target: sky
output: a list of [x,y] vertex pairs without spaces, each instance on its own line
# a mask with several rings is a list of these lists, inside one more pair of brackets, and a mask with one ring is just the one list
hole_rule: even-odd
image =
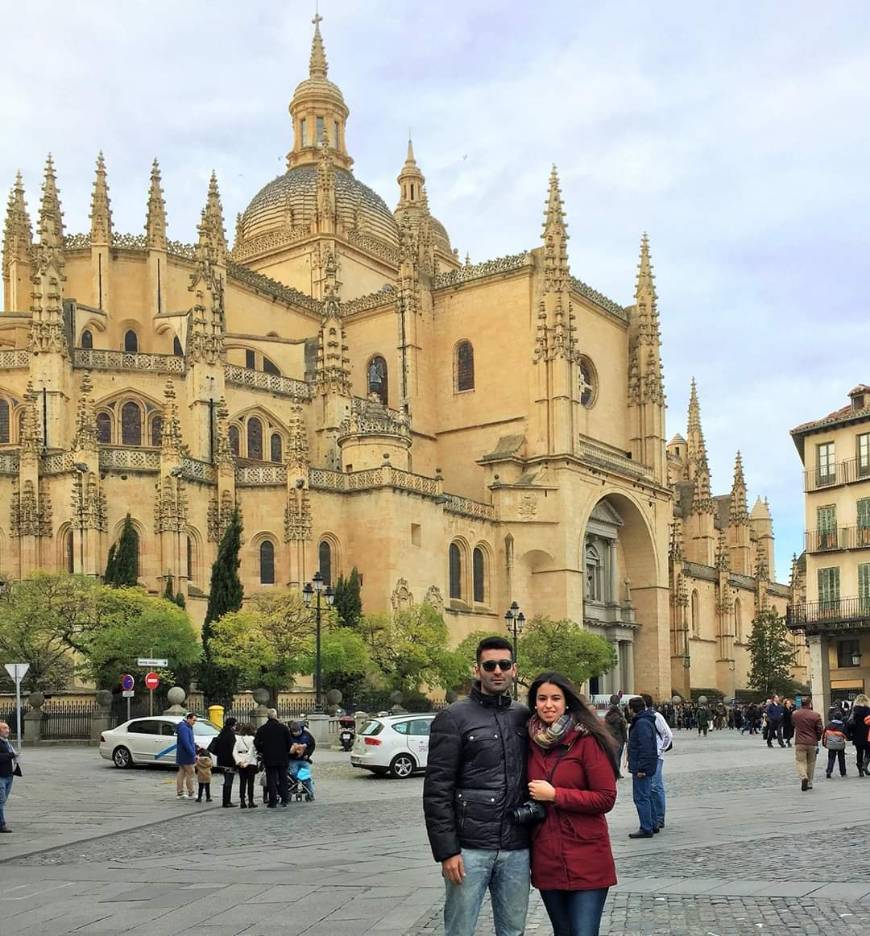
[[[690,380],[696,377],[715,494],[730,490],[735,452],[742,450],[750,498],[768,496],[775,523],[777,578],[787,580],[791,554],[802,550],[804,522],[801,466],[788,430],[846,404],[848,389],[870,379],[870,318],[864,286],[870,235],[870,4],[773,2],[670,3],[443,0],[437,4],[389,0],[319,0],[329,71],[351,109],[346,138],[356,174],[394,206],[409,130],[434,213],[446,226],[454,246],[477,262],[538,246],[550,164],[559,168],[569,230],[572,273],[622,304],[631,304],[641,233],[648,231],[656,270],[668,404],[667,434],[684,433]],[[23,172],[31,214],[35,216],[44,159],[53,152],[68,232],[86,231],[96,152],[105,152],[116,232],[142,232],[151,159],[160,158],[172,239],[192,242],[212,168],[218,175],[230,237],[235,216],[265,183],[282,171],[292,137],[287,108],[294,88],[307,74],[315,2],[248,0],[6,3],[0,5],[5,42],[0,64],[0,187],[11,186],[17,168]]]

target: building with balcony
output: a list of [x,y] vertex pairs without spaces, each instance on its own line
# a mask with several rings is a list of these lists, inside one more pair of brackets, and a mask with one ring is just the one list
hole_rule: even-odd
[[849,391],[849,404],[823,418],[797,426],[791,433],[804,467],[805,515],[805,549],[797,564],[802,586],[787,614],[787,624],[794,632],[805,634],[810,650],[810,678],[814,693],[822,696],[826,710],[832,699],[847,699],[870,689],[870,386],[862,384]]

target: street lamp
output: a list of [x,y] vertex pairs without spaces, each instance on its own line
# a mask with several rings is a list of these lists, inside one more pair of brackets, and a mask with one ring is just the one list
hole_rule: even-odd
[[315,708],[318,713],[322,712],[321,647],[321,614],[322,610],[321,595],[325,600],[327,605],[332,606],[334,599],[334,592],[330,586],[325,585],[320,571],[316,571],[311,582],[306,583],[302,590],[303,599],[307,608],[311,608],[312,600],[316,597],[314,607],[315,611],[316,633],[315,693]]
[[[516,668],[518,661],[518,635],[522,632],[525,621],[525,616],[519,607],[516,601],[513,601],[510,607],[504,615],[508,632],[513,637],[513,651],[514,665]],[[518,698],[518,671],[514,679],[513,696],[515,700]]]

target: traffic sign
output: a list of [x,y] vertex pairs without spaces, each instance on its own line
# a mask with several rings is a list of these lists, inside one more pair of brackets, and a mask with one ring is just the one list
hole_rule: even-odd
[[123,698],[129,698],[127,699],[134,697],[135,694],[133,690],[123,690],[121,694]]
[[122,690],[127,691],[132,691],[134,687],[134,679],[132,675],[128,674],[122,674],[120,681],[121,686]]
[[16,695],[16,742],[20,750],[22,743],[21,718],[21,683],[24,677],[30,668],[30,663],[15,663],[5,664],[5,669],[14,682]]
[[168,659],[164,658],[137,658],[137,665],[141,667],[156,668],[164,668],[168,667]]
[[154,690],[158,688],[160,681],[158,674],[153,672],[150,672],[145,676],[144,683],[147,689]]
[[5,664],[5,668],[10,677],[14,681],[19,682],[23,679],[30,667],[30,663],[11,663],[9,664]]

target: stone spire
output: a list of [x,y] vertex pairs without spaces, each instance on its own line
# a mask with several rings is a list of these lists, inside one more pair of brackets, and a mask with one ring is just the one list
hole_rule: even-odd
[[315,27],[312,43],[309,66],[309,74],[310,78],[317,78],[326,79],[328,71],[328,63],[326,57],[324,45],[320,30],[320,23],[323,18],[317,13],[312,21]]
[[25,201],[23,184],[21,173],[17,172],[15,183],[10,191],[4,228],[4,235],[2,264],[4,272],[13,259],[29,263],[32,244],[32,228]]
[[223,212],[216,175],[213,170],[210,178],[206,204],[203,210],[199,229],[199,239],[197,247],[198,254],[203,254],[212,265],[226,266],[227,244],[224,225]]
[[317,166],[316,212],[317,228],[321,233],[331,233],[335,231],[337,217],[336,210],[335,169],[327,138],[325,132],[319,143],[319,156]]
[[725,571],[729,570],[731,565],[730,556],[730,551],[727,542],[725,528],[720,528],[718,537],[716,557],[716,566],[721,571]]
[[559,290],[565,287],[569,272],[567,252],[567,242],[568,238],[557,168],[553,165],[550,173],[547,203],[543,228],[543,237],[546,249],[545,280],[545,288]]
[[749,515],[747,501],[747,495],[741,451],[737,451],[730,501],[729,519],[731,524],[745,524],[749,522]]
[[714,512],[711,492],[711,481],[706,446],[701,423],[700,410],[695,379],[692,377],[688,417],[687,445],[689,480],[694,482],[693,510],[697,512]]
[[105,162],[102,150],[98,155],[96,165],[96,172],[92,195],[90,216],[91,222],[91,229],[90,233],[92,246],[107,246],[112,244],[112,220]]
[[63,224],[54,168],[50,154],[46,163],[38,225],[40,239],[34,251],[34,261],[31,279],[33,285],[31,311],[30,350],[34,353],[60,352],[66,354],[67,346],[63,325],[63,285],[64,281]]
[[229,410],[225,399],[223,395],[218,402],[216,409],[215,463],[219,466],[234,466],[235,460],[229,440]]
[[648,235],[643,233],[635,292],[635,305],[630,343],[630,376],[629,397],[632,402],[641,403],[651,402],[658,404],[664,403],[663,376],[661,358],[661,337],[654,278],[650,257]]
[[161,184],[161,173],[157,158],[152,163],[145,229],[147,245],[150,249],[163,250],[167,249],[166,216],[164,196]]
[[90,371],[85,371],[80,381],[79,394],[77,403],[75,433],[72,447],[74,451],[97,453],[97,438],[94,401],[92,395],[93,386],[91,380]]
[[427,199],[425,191],[425,177],[416,162],[411,138],[409,136],[406,159],[397,179],[400,189],[400,199],[397,212],[401,209],[413,205],[423,207],[427,207]]
[[39,456],[42,446],[42,429],[37,402],[38,398],[31,381],[28,381],[24,397],[24,411],[20,436],[20,451],[22,455]]
[[289,443],[287,457],[287,465],[289,470],[300,473],[307,472],[310,462],[308,439],[302,406],[296,403],[292,409],[289,424]]
[[350,395],[350,360],[347,354],[348,348],[340,310],[340,301],[335,288],[336,278],[336,264],[334,254],[330,253],[327,258],[325,266],[325,274],[323,314],[319,335],[315,373],[315,384],[318,392],[332,391],[344,395]]
[[187,452],[183,441],[174,384],[171,378],[168,378],[164,387],[164,399],[162,419],[161,444],[161,450],[164,455],[179,457]]
[[214,365],[224,359],[224,280],[227,251],[222,210],[216,177],[212,172],[206,202],[198,229],[199,235],[194,254],[194,267],[189,288],[195,295],[195,301],[190,313],[188,351],[191,361]]

